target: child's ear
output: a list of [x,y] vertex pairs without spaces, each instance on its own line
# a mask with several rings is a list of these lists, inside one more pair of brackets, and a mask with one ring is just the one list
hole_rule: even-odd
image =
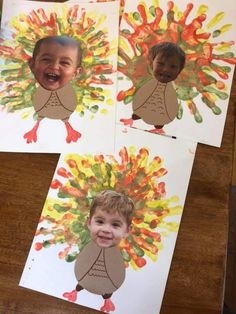
[[77,67],[75,71],[74,72],[72,79],[73,80],[78,76],[82,69],[81,67]]
[[153,61],[154,61],[152,57],[151,57],[149,54],[147,58],[148,65],[152,70],[153,67]]
[[181,73],[184,67],[182,67],[179,72],[178,75]]
[[147,68],[148,69],[148,73],[151,74],[153,73],[153,61],[150,56],[149,56],[147,60],[148,61]]
[[33,72],[34,62],[33,58],[31,58],[28,60],[28,64],[32,72]]
[[131,229],[131,225],[130,224],[127,228],[126,237],[130,234]]
[[88,228],[89,229],[90,229],[91,221],[90,217],[88,217],[86,223],[86,224]]
[[82,67],[77,67],[75,76],[78,76],[82,71]]

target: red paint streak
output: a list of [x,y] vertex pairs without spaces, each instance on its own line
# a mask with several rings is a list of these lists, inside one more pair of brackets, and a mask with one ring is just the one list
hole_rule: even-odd
[[36,243],[35,243],[34,247],[36,251],[38,251],[42,249],[43,248],[43,244],[38,242]]
[[121,164],[119,168],[120,172],[123,169],[125,169],[129,160],[128,152],[127,151],[126,147],[124,147],[120,150],[119,155],[121,158]]
[[73,177],[71,176],[73,175],[64,168],[64,167],[60,167],[57,171],[57,174],[65,178]]
[[[235,45],[234,41],[215,43],[210,42],[211,33],[203,31],[207,16],[206,14],[201,14],[188,23],[187,20],[194,7],[193,3],[188,3],[179,20],[177,15],[174,11],[174,2],[170,0],[167,4],[167,13],[164,17],[163,10],[159,7],[155,7],[155,15],[150,22],[147,18],[146,7],[140,3],[137,7],[137,11],[140,15],[140,19],[137,23],[135,20],[129,20],[129,16],[133,14],[124,13],[124,21],[133,29],[129,33],[121,30],[120,36],[125,38],[126,42],[128,42],[133,53],[133,57],[130,58],[120,46],[119,50],[119,54],[122,64],[119,68],[119,71],[129,78],[133,82],[133,86],[129,89],[120,91],[117,97],[117,101],[124,101],[126,104],[131,102],[135,93],[150,77],[148,70],[147,54],[150,47],[159,42],[170,41],[177,43],[187,52],[186,57],[187,61],[184,69],[175,82],[178,88],[178,94],[185,93],[186,89],[193,90],[193,92],[188,94],[196,96],[196,92],[202,94],[204,87],[215,83],[214,72],[222,79],[227,79],[228,75],[226,67],[214,63],[214,61],[232,64],[236,64],[236,57],[225,54],[214,54],[213,50],[222,44]],[[164,30],[160,26],[160,21],[166,17],[167,26]],[[195,104],[189,104],[194,114],[199,114]],[[214,75],[204,72],[203,66],[210,68]],[[215,88],[222,89],[222,85],[218,84]],[[200,28],[203,32],[198,32]]]
[[77,164],[76,161],[75,161],[72,159],[68,159],[67,161],[67,165],[68,164],[70,168],[74,168],[78,170]]
[[64,186],[60,188],[60,192],[71,195],[72,196],[78,198],[84,197],[84,193],[83,193],[79,190],[78,189],[73,187],[68,187]]
[[102,155],[95,155],[94,157],[94,161],[99,163],[103,163],[104,161],[104,156]]
[[56,180],[53,180],[50,186],[52,189],[57,189],[61,187],[62,185],[62,184],[59,180],[55,179]]

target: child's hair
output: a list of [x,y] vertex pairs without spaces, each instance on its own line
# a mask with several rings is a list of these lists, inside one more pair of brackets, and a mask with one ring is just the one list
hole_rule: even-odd
[[166,56],[167,58],[174,55],[177,55],[180,61],[180,67],[181,71],[184,67],[185,63],[185,53],[180,47],[180,46],[174,43],[170,42],[161,42],[151,47],[149,51],[148,57],[149,61],[151,61],[152,62],[158,54],[160,54]]
[[134,211],[134,204],[132,200],[127,196],[121,193],[111,190],[104,190],[95,196],[91,205],[90,212],[90,220],[98,207],[103,211],[110,213],[114,213],[117,212],[126,219],[128,226],[131,224],[132,218]]
[[33,56],[32,57],[34,61],[36,57],[39,52],[40,48],[42,44],[47,44],[54,43],[58,44],[62,46],[67,46],[72,47],[77,49],[77,65],[80,66],[81,62],[81,58],[82,54],[80,45],[78,41],[70,37],[66,36],[50,36],[42,38],[36,42],[33,52]]

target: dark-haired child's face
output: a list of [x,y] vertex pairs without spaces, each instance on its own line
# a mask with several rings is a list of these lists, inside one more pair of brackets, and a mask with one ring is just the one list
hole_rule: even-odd
[[178,75],[181,71],[181,66],[180,61],[177,55],[169,56],[168,57],[164,55],[159,53],[160,54],[157,54],[152,63],[152,67],[154,76],[156,79],[162,83],[167,83],[176,79]]
[[32,58],[29,62],[30,67],[36,79],[43,88],[53,91],[61,88],[64,86],[76,77],[80,70],[77,64],[78,56],[78,52],[76,48],[69,46],[65,46],[55,43],[49,43],[45,44],[43,42],[36,57],[34,61]]

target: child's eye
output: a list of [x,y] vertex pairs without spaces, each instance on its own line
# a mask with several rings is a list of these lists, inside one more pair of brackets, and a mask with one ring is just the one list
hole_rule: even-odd
[[41,61],[46,62],[50,62],[52,60],[48,58],[42,58]]
[[103,220],[98,219],[98,220],[95,221],[96,223],[100,225],[103,224]]
[[116,228],[120,228],[121,225],[118,223],[113,223],[112,226]]
[[65,66],[70,66],[70,63],[66,61],[62,61],[61,64]]

